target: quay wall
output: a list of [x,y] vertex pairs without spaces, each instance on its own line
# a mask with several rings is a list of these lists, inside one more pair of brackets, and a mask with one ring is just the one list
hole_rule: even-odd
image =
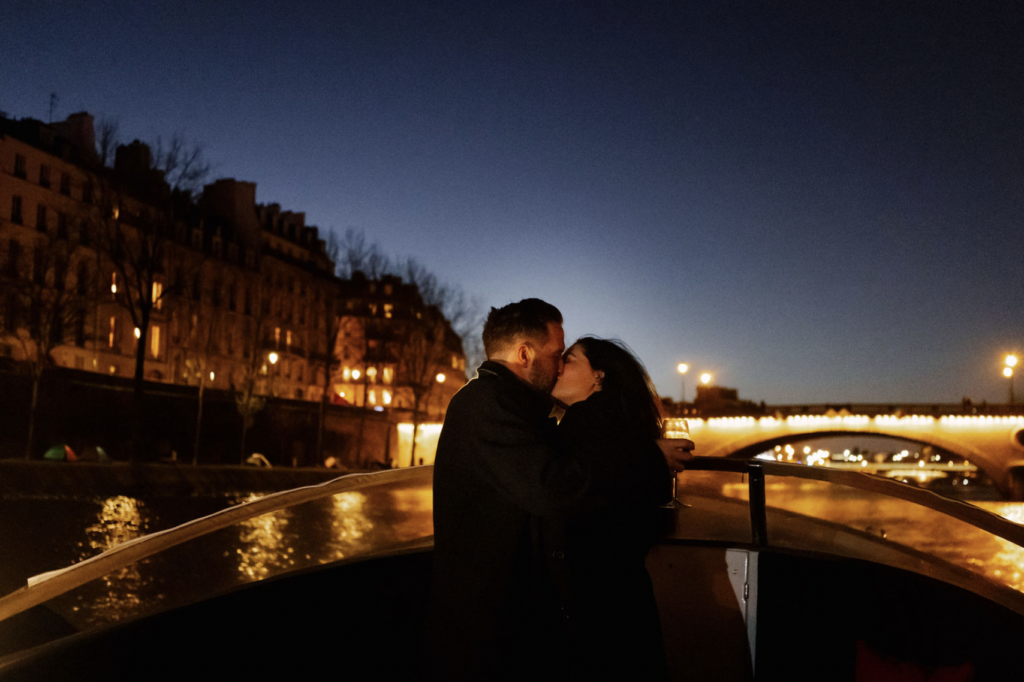
[[[134,451],[136,462],[155,462],[174,459],[183,463],[192,463],[198,410],[197,387],[146,382],[142,405],[136,405],[132,380],[59,367],[46,371],[41,382],[30,460],[38,460],[53,445],[66,443],[78,454],[99,446],[114,460],[128,461]],[[344,469],[371,469],[389,465],[398,456],[398,423],[411,421],[407,410],[377,411],[349,406],[327,405],[325,419],[324,458],[333,457]],[[315,460],[320,403],[271,397],[246,434],[244,454],[262,453],[274,467],[311,467],[324,464]],[[232,390],[206,390],[204,396],[199,465],[240,465],[242,458],[242,423]],[[31,384],[27,376],[0,365],[0,459],[24,459],[31,402]],[[142,425],[138,430],[132,426],[137,418]],[[133,435],[140,434],[140,443],[134,443]]]
[[123,495],[142,498],[165,497],[216,497],[229,494],[268,493],[304,486],[315,485],[342,475],[347,472],[322,469],[264,468],[233,466],[193,466],[186,464],[146,464],[73,462],[24,461],[0,459],[0,497],[37,497],[84,498]]

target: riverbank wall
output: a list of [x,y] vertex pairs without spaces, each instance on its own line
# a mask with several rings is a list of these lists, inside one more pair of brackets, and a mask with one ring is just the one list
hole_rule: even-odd
[[142,498],[165,497],[218,497],[234,494],[267,493],[318,484],[352,472],[311,468],[262,468],[237,466],[193,466],[185,464],[145,464],[0,460],[0,497],[52,497],[85,499],[93,497],[123,495]]
[[[147,382],[141,403],[135,399],[132,380],[62,367],[48,369],[40,383],[34,435],[29,459],[38,460],[53,445],[67,444],[78,454],[100,447],[111,459],[125,461],[155,462],[171,458],[191,463],[195,449],[198,422],[201,431],[197,463],[205,465],[233,465],[253,453],[260,453],[276,467],[313,467],[325,464],[315,456],[321,405],[316,402],[269,397],[242,439],[242,422],[232,390],[205,390],[201,423],[197,418],[200,412],[197,387]],[[330,458],[347,469],[363,469],[409,463],[401,461],[399,424],[410,421],[408,410],[326,405],[323,460]],[[0,360],[0,460],[25,458],[31,400],[31,384],[27,376]]]

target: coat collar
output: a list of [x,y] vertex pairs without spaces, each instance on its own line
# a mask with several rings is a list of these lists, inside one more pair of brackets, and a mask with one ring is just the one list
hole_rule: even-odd
[[502,390],[529,409],[533,410],[545,417],[550,413],[552,404],[549,396],[540,393],[528,385],[511,370],[503,364],[487,360],[482,363],[476,372],[479,380],[500,382]]

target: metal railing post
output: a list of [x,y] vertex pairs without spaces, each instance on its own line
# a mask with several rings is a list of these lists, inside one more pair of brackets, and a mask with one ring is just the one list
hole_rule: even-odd
[[748,484],[752,542],[755,546],[764,547],[768,545],[767,530],[765,482],[765,476],[763,468],[759,463],[751,462],[748,468]]

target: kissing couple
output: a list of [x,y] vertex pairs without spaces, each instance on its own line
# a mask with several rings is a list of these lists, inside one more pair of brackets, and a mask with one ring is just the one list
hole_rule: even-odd
[[428,667],[434,680],[667,679],[667,666],[651,581],[643,562],[657,536],[658,507],[671,499],[672,472],[682,470],[693,444],[686,440],[680,447],[660,447],[661,417],[657,393],[641,362],[620,342],[585,336],[566,349],[560,311],[540,299],[527,299],[491,310],[482,332],[486,359],[475,377],[452,398],[438,442],[434,468],[434,566],[427,640]]

